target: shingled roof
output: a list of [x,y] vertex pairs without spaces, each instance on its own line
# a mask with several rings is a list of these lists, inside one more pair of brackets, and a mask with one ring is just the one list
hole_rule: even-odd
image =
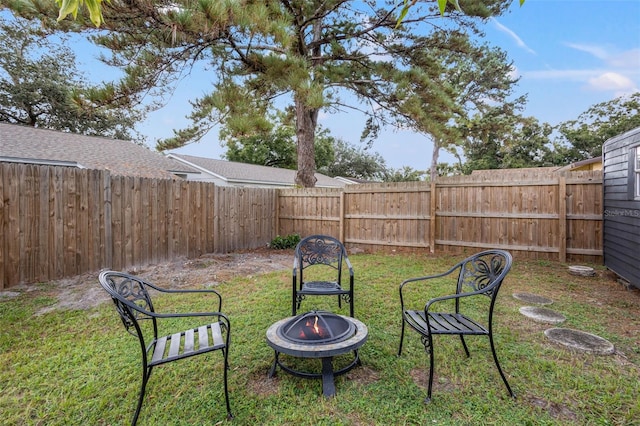
[[42,164],[63,165],[82,168],[108,170],[114,175],[176,179],[180,174],[197,173],[195,169],[131,141],[119,140],[101,137],[88,136],[13,124],[0,123],[0,162],[15,162],[31,164]]
[[[188,165],[198,168],[201,172],[211,174],[228,185],[265,186],[295,186],[295,170],[279,168],[236,162],[172,153],[167,156],[184,162]],[[345,182],[333,178],[316,172],[315,176],[317,180],[316,187],[345,187]]]

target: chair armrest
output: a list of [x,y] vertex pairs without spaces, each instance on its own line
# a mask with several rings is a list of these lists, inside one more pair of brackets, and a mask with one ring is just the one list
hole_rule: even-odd
[[399,289],[401,304],[404,307],[403,300],[403,293],[404,287],[411,283],[414,283],[431,280],[432,279],[445,277],[451,274],[459,268],[459,266],[456,266],[445,272],[426,276],[410,278],[405,280],[400,284]]
[[[199,317],[218,317],[219,321],[222,318],[224,322],[229,323],[228,317],[223,313],[219,311],[197,312],[188,312],[168,313],[156,312],[145,309],[144,307],[126,299],[120,299],[119,302],[125,304],[134,310],[150,318],[152,317],[162,319],[172,318]],[[201,292],[200,290],[195,292]]]
[[169,289],[158,286],[148,282],[145,282],[145,285],[152,288],[157,291],[168,294],[191,294],[195,293],[212,294],[216,296],[218,300],[218,304],[217,311],[222,311],[222,298],[221,294],[217,291],[213,289]]
[[351,279],[353,279],[354,273],[354,271],[351,263],[348,257],[346,256],[345,255],[344,260],[348,268]]
[[436,297],[429,300],[426,304],[424,310],[426,315],[428,313],[431,306],[436,303],[448,300],[459,299],[463,298],[478,295],[486,293],[484,290],[479,290],[477,291],[469,292],[465,292],[457,294],[454,294]]
[[218,317],[218,320],[223,319],[224,322],[229,323],[229,319],[224,313],[220,312],[197,312],[175,313],[166,313],[148,312],[149,315],[154,317],[163,319],[172,318],[205,317]]
[[445,277],[450,275],[456,271],[461,267],[460,264],[454,266],[445,272],[439,273],[426,276],[416,277],[407,279],[402,282],[399,287],[399,292],[401,307],[402,311],[404,311],[404,302],[403,291],[405,287],[409,284],[413,283],[417,283],[433,279]]

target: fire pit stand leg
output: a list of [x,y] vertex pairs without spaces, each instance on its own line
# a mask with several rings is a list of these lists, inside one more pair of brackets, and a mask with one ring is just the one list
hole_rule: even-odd
[[322,383],[323,395],[328,398],[335,396],[336,392],[334,380],[334,373],[332,363],[332,357],[322,357]]
[[270,369],[268,376],[269,378],[273,378],[275,376],[276,370],[278,363],[279,352],[277,351],[275,351],[275,355],[273,364],[271,368]]

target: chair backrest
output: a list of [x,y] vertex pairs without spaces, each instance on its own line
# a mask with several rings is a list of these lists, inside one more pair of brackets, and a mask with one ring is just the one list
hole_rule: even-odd
[[325,265],[333,268],[337,270],[338,279],[340,279],[342,271],[343,261],[347,257],[346,250],[343,244],[335,238],[324,235],[311,235],[301,240],[296,247],[295,252],[296,264],[299,270],[301,281],[304,269],[316,265]]
[[500,287],[512,264],[512,257],[509,252],[502,250],[488,250],[476,254],[465,259],[459,263],[460,269],[460,273],[458,278],[457,293],[468,291],[467,287],[472,291],[480,293],[490,297],[495,300]]
[[117,311],[127,331],[141,340],[141,343],[144,347],[144,336],[138,321],[142,320],[149,319],[153,322],[154,337],[157,338],[157,329],[156,318],[148,314],[155,312],[150,294],[148,288],[153,286],[140,278],[122,272],[112,271],[104,271],[99,274],[99,281],[102,286],[110,295],[115,305]]

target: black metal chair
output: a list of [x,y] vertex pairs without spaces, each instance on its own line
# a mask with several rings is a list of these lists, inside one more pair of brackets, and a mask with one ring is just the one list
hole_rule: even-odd
[[[221,351],[224,359],[223,374],[227,418],[232,418],[229,400],[227,383],[228,355],[230,340],[230,324],[228,318],[221,312],[222,296],[214,290],[174,290],[161,288],[134,276],[122,272],[104,271],[99,274],[99,282],[111,297],[127,331],[139,339],[142,358],[142,382],[136,410],[130,425],[135,425],[141,410],[147,383],[155,366],[217,350]],[[156,313],[149,290],[174,294],[199,293],[213,295],[217,301],[217,311],[207,312],[172,313]],[[213,318],[212,322],[201,323],[194,328],[162,336],[158,336],[159,324],[166,325],[168,320],[177,318]]]
[[[458,263],[446,272],[434,275],[404,280],[399,288],[402,317],[402,326],[398,356],[401,355],[406,324],[421,335],[421,340],[430,359],[430,370],[426,402],[431,401],[434,368],[433,335],[459,335],[467,357],[471,356],[463,336],[468,335],[485,335],[489,337],[490,345],[495,364],[511,397],[515,397],[500,366],[494,344],[492,321],[495,303],[500,287],[512,264],[512,256],[508,252],[500,250],[488,250],[476,254]],[[414,291],[422,291],[424,287],[414,288],[414,283],[446,277],[457,278],[456,293],[430,299],[422,310],[413,310],[408,307],[409,299],[416,300]],[[468,309],[470,301],[484,301],[483,311],[474,303],[473,313]],[[440,309],[444,306],[452,307],[453,303],[455,307],[454,312],[441,312],[432,309]],[[489,299],[480,299],[483,295]],[[454,301],[447,304],[443,301]]]
[[[296,247],[293,267],[292,300],[292,315],[295,315],[306,296],[333,295],[338,296],[338,304],[341,309],[343,298],[350,306],[350,316],[354,317],[354,272],[343,244],[338,240],[332,237],[324,235],[312,235],[301,240]],[[348,272],[348,283],[343,283],[343,271],[346,279],[346,273]]]

